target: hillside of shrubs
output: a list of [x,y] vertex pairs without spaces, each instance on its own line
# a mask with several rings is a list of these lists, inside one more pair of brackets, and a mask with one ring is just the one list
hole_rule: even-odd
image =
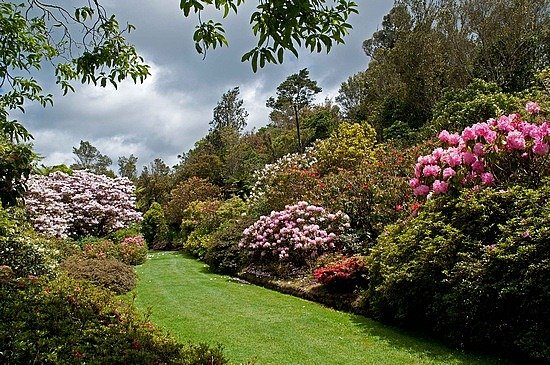
[[[183,250],[208,264],[211,270],[240,277],[256,283],[373,317],[387,323],[427,332],[455,346],[499,353],[542,362],[550,361],[550,306],[549,212],[548,208],[550,169],[547,79],[540,79],[537,85],[520,93],[502,93],[504,102],[500,105],[473,92],[469,99],[450,91],[436,109],[434,117],[421,128],[407,134],[407,138],[380,139],[370,124],[339,120],[329,135],[308,145],[303,152],[289,153],[257,169],[238,193],[229,193],[226,185],[194,176],[175,183],[163,203],[153,203],[143,216],[142,229],[151,247]],[[496,112],[484,119],[463,110],[488,103]],[[478,80],[470,88],[490,90],[492,86]],[[444,118],[455,118],[456,124],[443,123]],[[171,177],[177,181],[179,166]]]

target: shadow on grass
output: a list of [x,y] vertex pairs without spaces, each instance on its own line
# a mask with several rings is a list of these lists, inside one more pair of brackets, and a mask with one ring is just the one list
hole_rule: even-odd
[[350,321],[360,328],[368,337],[374,337],[381,341],[387,342],[391,347],[413,353],[418,354],[423,357],[432,359],[443,362],[449,362],[453,364],[467,365],[474,364],[488,364],[510,365],[515,363],[508,359],[504,359],[489,355],[468,351],[468,354],[464,353],[459,349],[452,350],[452,348],[445,344],[429,337],[424,333],[397,328],[387,325],[385,325],[363,316],[349,314]]

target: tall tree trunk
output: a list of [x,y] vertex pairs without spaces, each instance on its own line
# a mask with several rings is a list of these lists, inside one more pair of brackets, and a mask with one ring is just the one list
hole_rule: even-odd
[[303,152],[302,143],[301,141],[300,128],[298,116],[298,109],[296,105],[294,104],[293,106],[295,117],[296,128],[298,145],[298,152],[301,153]]

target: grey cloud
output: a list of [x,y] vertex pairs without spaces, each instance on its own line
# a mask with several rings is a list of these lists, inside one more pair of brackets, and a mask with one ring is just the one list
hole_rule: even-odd
[[[45,164],[72,163],[72,147],[77,146],[80,140],[88,140],[116,162],[117,156],[133,154],[139,157],[138,165],[144,165],[159,156],[169,164],[176,164],[176,156],[192,148],[194,143],[206,134],[212,117],[212,110],[223,93],[236,86],[240,87],[245,106],[250,115],[248,122],[249,129],[267,124],[269,111],[265,106],[266,99],[275,93],[276,87],[289,75],[305,67],[324,90],[321,100],[327,95],[334,98],[340,84],[353,74],[366,68],[368,60],[361,49],[361,43],[375,31],[383,16],[391,7],[394,1],[376,0],[359,2],[360,14],[351,19],[354,27],[345,45],[335,46],[330,54],[310,54],[303,50],[298,60],[290,55],[282,65],[270,65],[254,74],[249,64],[240,62],[241,55],[250,49],[255,42],[250,34],[249,15],[245,8],[238,16],[231,16],[224,21],[230,42],[229,47],[209,51],[206,59],[195,53],[192,38],[195,18],[185,19],[178,8],[178,2],[172,0],[132,1],[109,1],[106,5],[123,22],[129,21],[138,28],[128,36],[152,68],[153,75],[142,85],[123,83],[118,90],[88,86],[76,86],[77,92],[63,97],[52,83],[51,72],[46,69],[38,77],[45,81],[46,89],[56,94],[55,106],[44,109],[32,105],[21,119],[36,137],[35,146],[38,152],[45,156]],[[246,2],[247,7],[255,6],[253,2]]]

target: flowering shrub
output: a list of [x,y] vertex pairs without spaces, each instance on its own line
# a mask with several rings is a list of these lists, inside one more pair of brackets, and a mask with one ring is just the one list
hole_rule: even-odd
[[527,357],[546,363],[550,361],[550,272],[550,229],[550,181],[548,177],[540,187],[534,188],[518,185],[502,189],[462,190],[456,196],[448,195],[428,200],[417,216],[387,227],[370,252],[367,262],[369,270],[368,309],[374,316],[395,322],[427,328],[460,345],[518,353],[525,363],[537,363]]
[[[532,123],[523,120],[519,114],[510,114],[482,123],[478,123],[464,129],[461,134],[453,133],[443,130],[439,135],[439,140],[444,143],[447,148],[435,148],[431,154],[419,157],[415,169],[415,177],[410,181],[410,185],[414,190],[414,194],[418,196],[424,196],[430,193],[439,194],[447,193],[450,189],[462,186],[472,186],[476,188],[492,185],[500,181],[505,181],[526,175],[532,178],[533,167],[529,167],[528,163],[547,155],[549,151],[550,133],[550,124],[546,121],[540,124]],[[541,110],[536,103],[531,102],[526,105],[526,110],[533,115]]]
[[287,205],[283,211],[272,212],[269,216],[263,216],[251,226],[245,229],[239,247],[249,251],[256,262],[267,262],[271,263],[279,261],[289,262],[299,266],[306,264],[309,258],[314,258],[324,253],[338,250],[338,236],[345,232],[350,226],[349,217],[339,210],[336,214],[329,213],[322,207],[312,205],[302,201],[294,205]]
[[316,281],[322,284],[337,287],[343,286],[346,287],[346,284],[352,284],[361,279],[363,275],[367,272],[364,260],[356,256],[348,257],[318,268],[314,270],[313,274]]
[[134,185],[126,178],[119,178],[113,179],[103,175],[98,175],[83,171],[76,171],[72,176],[59,171],[46,176],[32,176],[28,183],[28,191],[25,197],[26,207],[32,223],[37,231],[48,235],[61,237],[74,236],[78,237],[88,235],[101,236],[127,226],[141,219],[141,214],[135,210]]
[[40,280],[37,284],[30,280],[0,284],[0,317],[2,321],[0,328],[0,342],[2,346],[0,353],[0,364],[129,364],[220,365],[229,364],[219,347],[209,347],[205,345],[181,344],[138,314],[131,301],[119,299],[111,292],[100,288],[88,282],[76,280],[62,274],[58,279],[47,282]]
[[111,258],[116,259],[128,265],[138,265],[145,262],[147,254],[147,246],[143,237],[141,236],[132,236],[124,239],[120,242],[116,243],[108,239],[86,238],[81,241],[82,247],[82,253],[85,258],[96,259],[100,259]]
[[263,169],[255,172],[253,176],[254,184],[251,190],[250,201],[256,201],[265,194],[267,190],[271,190],[270,187],[272,186],[271,182],[284,172],[292,171],[307,170],[316,164],[317,160],[313,155],[313,147],[308,147],[303,154],[295,153],[285,155],[272,164],[266,164]]
[[145,262],[147,257],[147,252],[148,252],[146,243],[143,237],[139,235],[127,237],[120,242],[119,245],[120,258],[122,262],[131,265],[137,265],[141,264]]

